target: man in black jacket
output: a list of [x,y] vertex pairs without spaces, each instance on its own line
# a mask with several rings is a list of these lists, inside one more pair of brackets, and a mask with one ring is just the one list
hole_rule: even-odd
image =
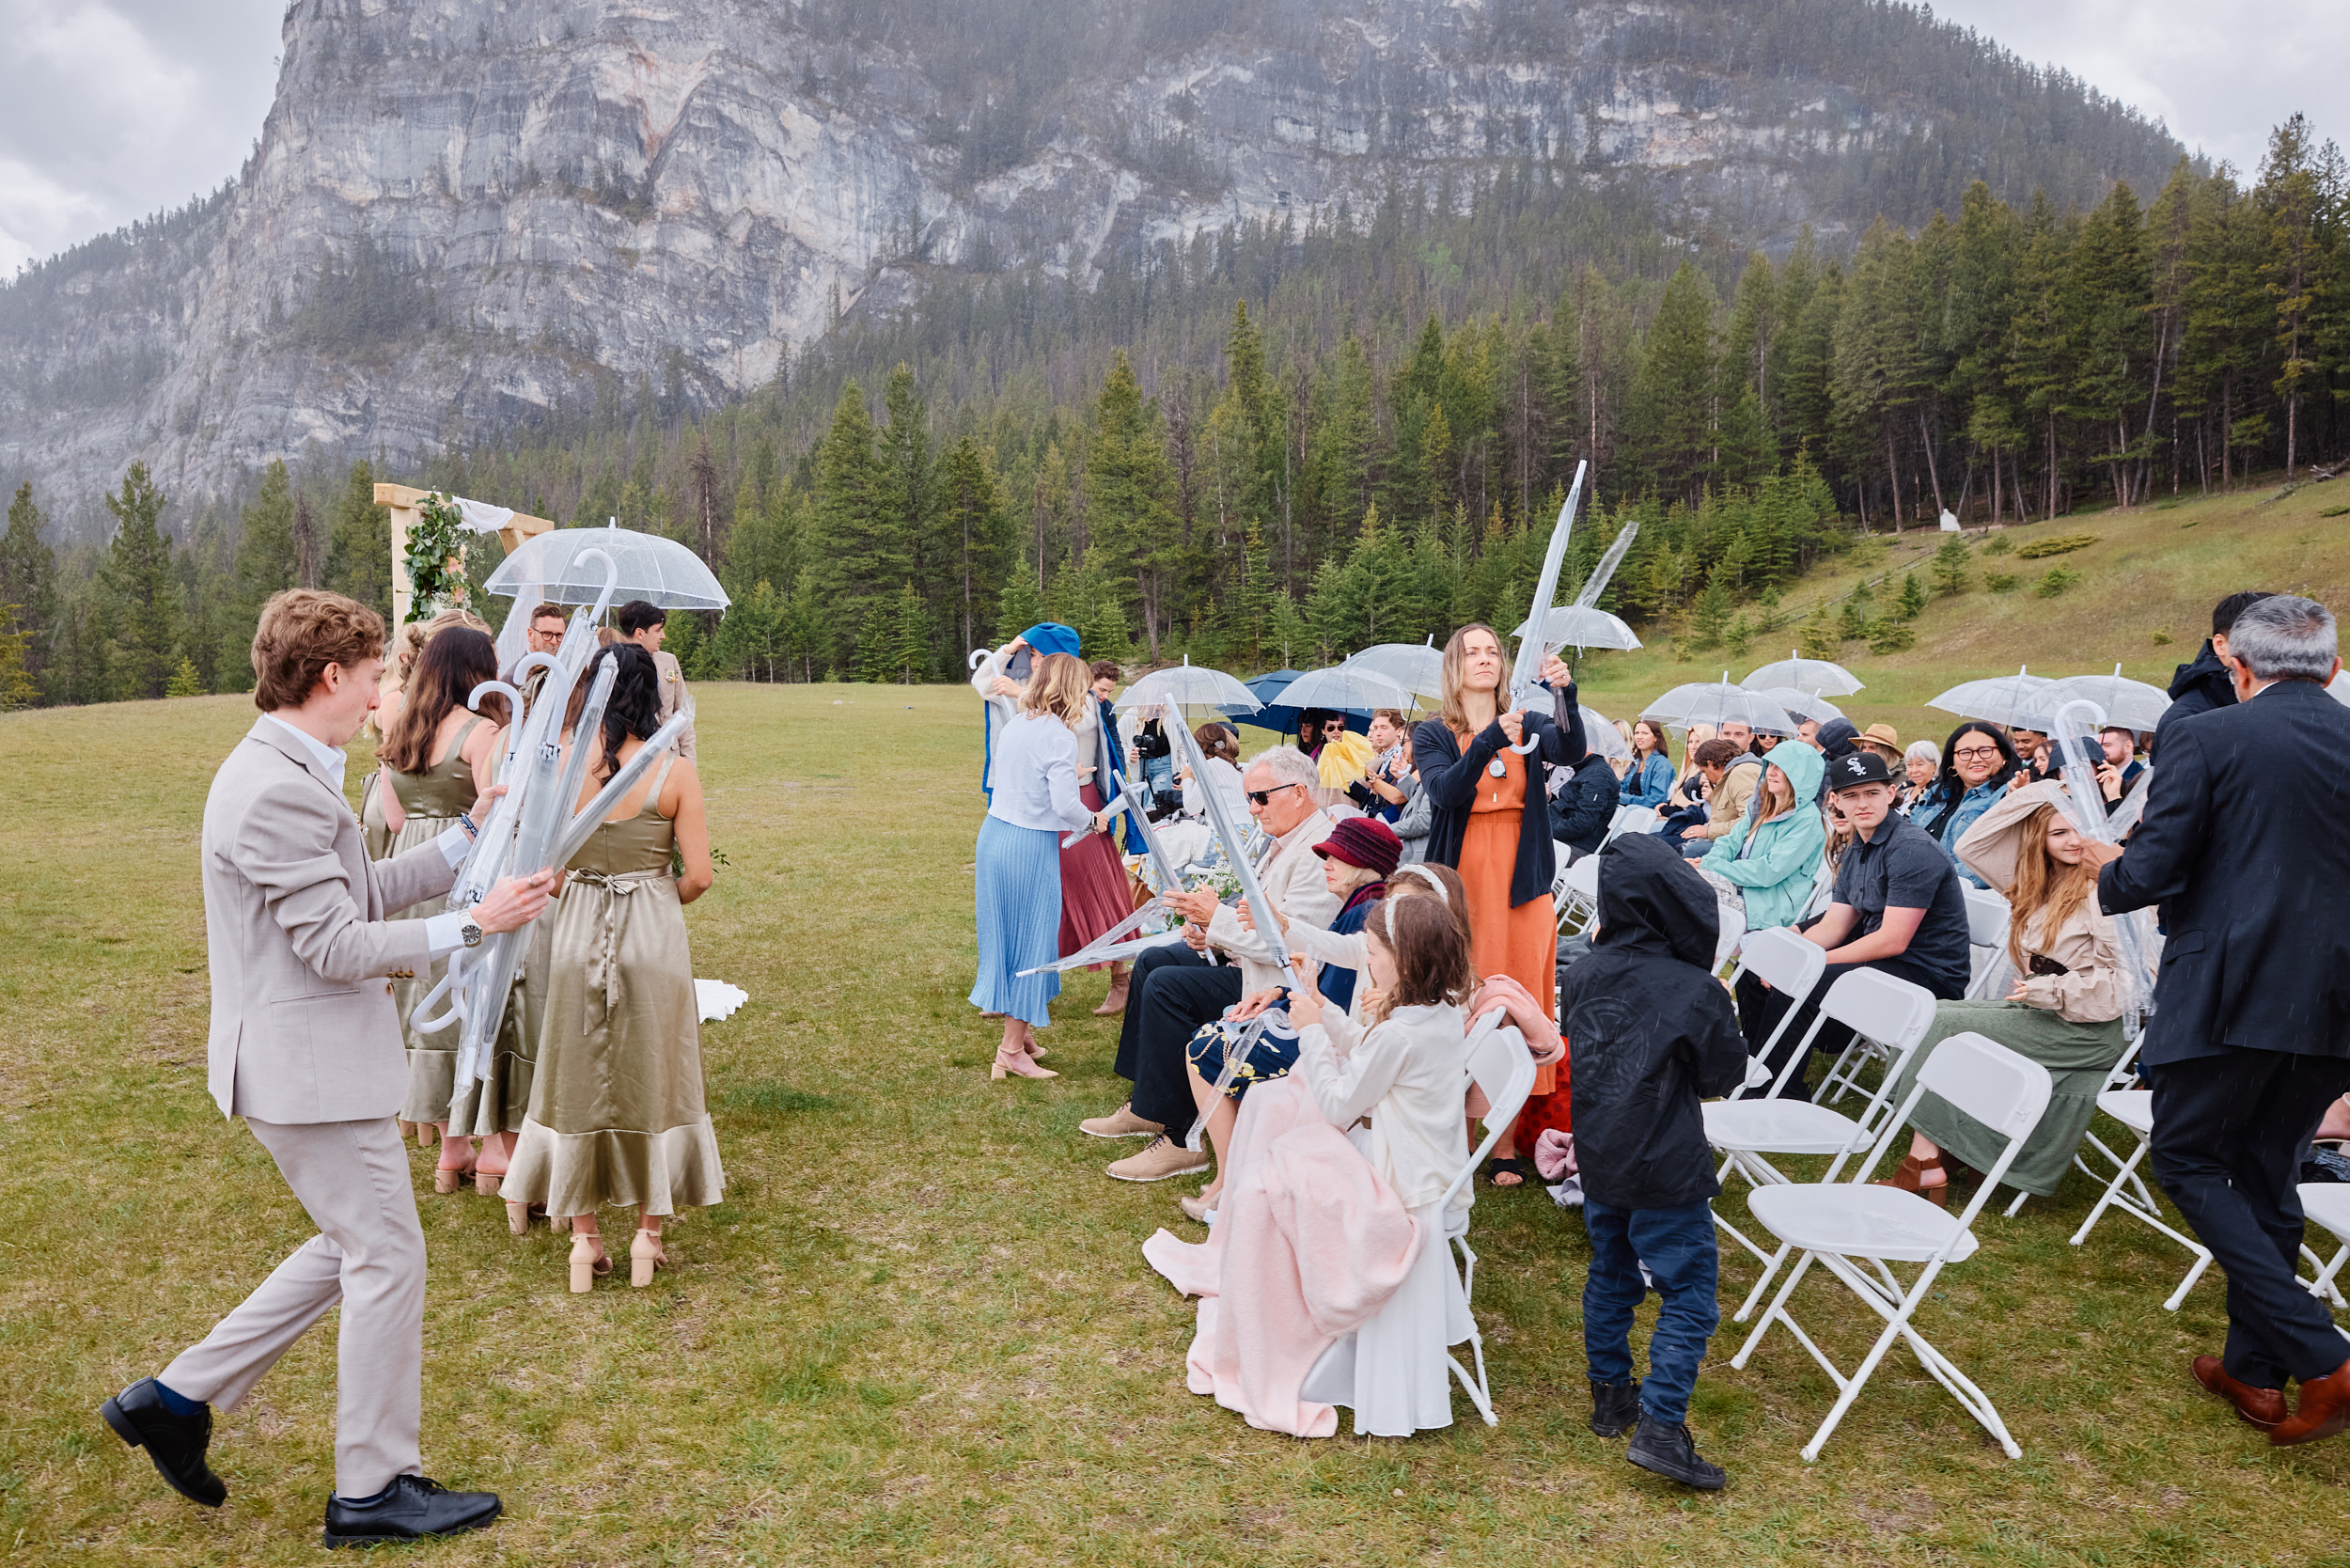
[[[2153,1167],[2161,1184],[2227,1274],[2228,1336],[2222,1356],[2196,1357],[2193,1373],[2280,1447],[2331,1435],[2350,1423],[2350,1356],[2326,1308],[2295,1278],[2304,1215],[2295,1191],[2299,1158],[2330,1103],[2350,1087],[2350,834],[2309,831],[2311,822],[2340,823],[2350,808],[2350,712],[2323,690],[2340,666],[2334,617],[2309,599],[2272,595],[2242,610],[2228,634],[2234,702],[2168,726],[2142,823],[2124,852],[2095,843],[2101,906],[2110,914],[2163,903],[2168,935],[2140,1065],[2153,1088]],[[2282,1387],[2289,1376],[2301,1384],[2298,1409],[2288,1414]]]
[[2174,723],[2215,709],[2232,705],[2237,701],[2229,657],[2230,635],[2236,620],[2248,607],[2272,595],[2264,591],[2249,590],[2229,595],[2213,608],[2211,635],[2192,662],[2177,666],[2168,690],[2173,703],[2158,719],[2154,753],[2158,753],[2161,740]]
[[[1716,1245],[1709,1200],[1719,1194],[1700,1100],[1727,1093],[1743,1082],[1747,1052],[1729,998],[1711,972],[1718,933],[1716,895],[1697,871],[1656,837],[1629,834],[1607,844],[1600,860],[1598,933],[1590,956],[1565,974],[1559,1012],[1572,1054],[1576,1152],[1592,1252],[1583,1300],[1586,1349],[1594,1401],[1593,1433],[1611,1437],[1638,1422],[1627,1457],[1637,1465],[1700,1489],[1719,1489],[1725,1473],[1698,1456],[1684,1420],[1705,1346],[1718,1322]],[[1643,1263],[1662,1298],[1645,1384],[1633,1377],[1628,1335],[1644,1294]]]

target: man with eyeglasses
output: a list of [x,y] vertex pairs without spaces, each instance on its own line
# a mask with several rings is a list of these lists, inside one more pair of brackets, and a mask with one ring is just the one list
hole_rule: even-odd
[[1247,808],[1270,840],[1255,870],[1276,919],[1251,910],[1253,929],[1242,926],[1237,913],[1206,888],[1162,894],[1162,903],[1184,917],[1183,943],[1149,949],[1133,967],[1115,1070],[1135,1085],[1130,1101],[1112,1115],[1081,1121],[1082,1132],[1103,1138],[1149,1137],[1142,1152],[1109,1165],[1106,1174],[1124,1181],[1152,1182],[1207,1170],[1209,1155],[1183,1148],[1182,1135],[1198,1114],[1189,1083],[1187,1044],[1193,1034],[1252,994],[1283,985],[1288,978],[1277,924],[1284,919],[1326,929],[1340,908],[1314,849],[1336,826],[1312,797],[1318,776],[1310,758],[1285,745],[1259,754],[1243,777]]
[[[1791,1052],[1801,1050],[1818,1001],[1841,975],[1864,966],[1922,985],[1939,1000],[1963,997],[1970,974],[1970,936],[1965,897],[1955,869],[1932,838],[1892,808],[1897,794],[1884,759],[1874,752],[1854,749],[1828,765],[1828,786],[1835,804],[1854,831],[1853,840],[1838,870],[1827,912],[1801,934],[1826,950],[1828,967],[1781,1037],[1769,1064],[1776,1075]],[[1769,1039],[1789,1008],[1788,998],[1748,975],[1737,987],[1741,1020],[1751,1050]],[[1850,1042],[1851,1030],[1830,1020],[1810,1047],[1835,1058]],[[1809,1099],[1805,1062],[1788,1075],[1781,1096]]]

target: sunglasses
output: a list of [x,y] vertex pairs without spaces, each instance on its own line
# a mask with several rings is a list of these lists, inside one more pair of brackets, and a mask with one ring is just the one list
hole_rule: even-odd
[[1282,790],[1305,787],[1295,784],[1277,786],[1267,790],[1246,792],[1246,799],[1251,803],[1261,808],[1268,805],[1271,795]]

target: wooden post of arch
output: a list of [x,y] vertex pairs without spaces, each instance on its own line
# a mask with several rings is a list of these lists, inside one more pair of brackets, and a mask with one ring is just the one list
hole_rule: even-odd
[[[420,503],[434,492],[404,485],[379,482],[374,488],[374,503],[389,509],[393,587],[392,631],[395,635],[405,621],[412,601],[412,586],[405,561],[409,533],[418,520]],[[516,512],[498,535],[509,556],[525,540],[556,528],[553,521]]]

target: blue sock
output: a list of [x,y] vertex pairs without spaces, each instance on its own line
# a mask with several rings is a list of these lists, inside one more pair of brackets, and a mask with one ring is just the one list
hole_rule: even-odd
[[160,1401],[171,1414],[182,1418],[195,1417],[209,1408],[204,1402],[187,1399],[158,1380],[154,1381]]
[[337,1499],[350,1506],[367,1506],[382,1501],[392,1488],[388,1483],[384,1488],[375,1494],[363,1497],[349,1497],[337,1494]]

